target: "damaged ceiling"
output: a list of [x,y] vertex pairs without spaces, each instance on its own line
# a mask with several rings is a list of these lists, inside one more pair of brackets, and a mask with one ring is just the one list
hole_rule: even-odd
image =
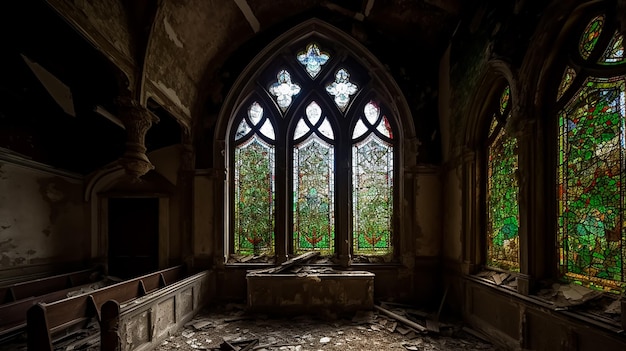
[[3,34],[8,44],[0,74],[0,146],[46,164],[87,175],[120,157],[124,151],[125,131],[120,125],[114,101],[117,96],[131,96],[150,109],[162,121],[151,129],[146,137],[148,152],[181,142],[192,143],[186,136],[209,135],[222,102],[236,76],[257,53],[277,36],[305,19],[317,17],[347,32],[373,52],[389,70],[403,90],[411,107],[422,144],[421,162],[438,163],[437,74],[439,61],[464,13],[468,13],[459,0],[367,0],[333,1],[307,0],[300,1],[226,0],[148,0],[134,1],[110,0],[36,0],[27,2],[3,2],[0,12]]

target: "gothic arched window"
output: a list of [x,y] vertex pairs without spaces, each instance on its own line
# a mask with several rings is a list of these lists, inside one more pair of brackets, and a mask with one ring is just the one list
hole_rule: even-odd
[[623,36],[618,32],[615,22],[608,16],[601,13],[590,15],[575,31],[575,39],[572,43],[556,96],[558,129],[557,203],[559,266],[563,275],[569,279],[607,289],[620,289],[626,281],[625,212],[626,191],[624,163],[626,159],[625,129],[626,105],[625,101],[626,65],[624,59]]
[[252,255],[299,254],[313,250],[331,256],[337,254],[371,256],[392,256],[394,248],[394,213],[398,190],[393,186],[398,173],[398,132],[397,121],[376,82],[363,64],[346,49],[321,37],[310,36],[291,44],[263,65],[237,103],[229,125],[227,145],[228,188],[227,203],[227,252],[239,255]]
[[487,154],[487,185],[486,189],[487,223],[487,265],[513,271],[519,271],[519,212],[518,197],[519,189],[516,172],[518,167],[517,142],[515,137],[506,132],[505,126],[511,112],[511,96],[510,87],[507,85],[498,91],[497,99],[493,103],[491,119],[489,126]]

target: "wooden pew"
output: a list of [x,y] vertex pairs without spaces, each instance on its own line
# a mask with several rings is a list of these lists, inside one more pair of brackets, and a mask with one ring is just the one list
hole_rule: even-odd
[[102,279],[102,267],[94,267],[94,268],[78,271],[22,282],[0,287],[0,338],[19,332],[26,326],[26,313],[29,308],[39,302],[50,302],[66,298],[68,293],[88,286]]
[[[34,296],[39,296],[60,290],[94,282],[102,277],[103,270],[102,267],[93,267],[93,268],[46,277],[35,279],[3,286],[0,286],[0,304],[8,303]],[[92,278],[95,275],[97,279]]]
[[[203,304],[212,274],[207,271],[188,276],[182,266],[177,266],[115,284],[84,294],[49,303],[39,303],[29,308],[27,318],[28,350],[51,351],[54,338],[69,328],[85,325],[94,318],[99,321],[102,330],[110,332],[101,333],[101,344],[103,351],[105,346],[132,340],[136,343],[141,339],[134,336],[121,338],[122,334],[129,332],[127,328],[111,328],[111,323],[117,324],[133,320],[133,324],[163,320],[158,314],[161,308],[171,307],[172,326],[179,327],[183,320],[189,320]],[[144,343],[155,342],[163,333],[149,337]],[[184,301],[189,300],[189,292],[191,292],[192,307],[185,307]],[[158,315],[148,318],[144,318],[150,312]],[[158,326],[147,329],[153,331],[162,326]],[[133,344],[123,349],[134,349]],[[109,350],[119,350],[117,347]],[[173,327],[166,325],[166,329]],[[109,330],[114,330],[113,335]]]

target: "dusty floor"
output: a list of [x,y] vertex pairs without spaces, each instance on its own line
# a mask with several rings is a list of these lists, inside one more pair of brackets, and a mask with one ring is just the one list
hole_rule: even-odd
[[[392,319],[374,312],[361,312],[347,318],[317,318],[310,316],[303,316],[295,318],[271,318],[267,316],[247,314],[240,305],[228,305],[219,307],[213,307],[198,315],[181,330],[164,341],[156,350],[162,351],[177,350],[230,350],[243,348],[251,343],[254,345],[246,350],[287,350],[291,351],[322,350],[417,350],[424,351],[447,350],[498,350],[495,347],[473,336],[459,324],[442,324],[441,333],[424,332],[418,333]],[[225,341],[236,347],[231,348]]]
[[[438,323],[440,332],[425,331],[419,332],[396,320],[376,311],[362,311],[338,317],[326,315],[322,318],[311,316],[300,316],[295,318],[279,317],[247,313],[244,304],[229,304],[210,307],[200,313],[180,330],[166,339],[155,350],[161,351],[180,350],[242,350],[269,351],[282,350],[286,351],[369,350],[385,351],[390,350],[408,350],[431,351],[456,350],[476,350],[495,351],[499,349],[475,336],[473,330],[468,328],[458,321],[442,321]],[[88,328],[77,331],[54,343],[54,351],[99,351],[99,338],[97,322],[93,321]],[[404,317],[415,320],[420,326],[427,326],[426,319],[433,317],[418,310],[394,307],[387,305],[387,309]],[[26,351],[25,334],[9,343],[0,343],[0,351]],[[236,347],[231,348],[227,343]]]

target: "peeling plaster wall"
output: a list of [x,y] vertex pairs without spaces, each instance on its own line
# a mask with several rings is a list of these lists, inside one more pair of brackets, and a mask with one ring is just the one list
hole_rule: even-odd
[[197,175],[194,179],[194,228],[193,251],[194,256],[201,257],[209,257],[213,252],[216,244],[210,238],[215,238],[214,231],[214,224],[213,219],[215,218],[213,206],[214,201],[212,200],[215,195],[213,188],[214,184],[212,178],[205,175]]
[[97,1],[79,0],[47,0],[47,2],[81,32],[96,47],[111,59],[121,69],[125,72],[130,81],[130,85],[133,85],[137,53],[135,49],[129,28],[128,12],[122,0],[101,0]]
[[122,54],[131,61],[134,56],[128,26],[128,22],[127,13],[121,0],[88,1],[86,0],[75,0],[73,2],[78,10],[82,12],[91,25],[100,33]]
[[[172,103],[174,108],[186,117],[190,117],[198,94],[198,90],[206,77],[211,77],[214,72],[206,72],[207,67],[214,69],[247,38],[251,37],[252,31],[248,23],[235,2],[193,0],[182,2],[164,2],[157,18],[148,48],[145,73],[153,88],[159,90],[155,94],[164,97]],[[240,42],[234,41],[236,37]]]
[[441,60],[439,70],[440,87],[439,106],[440,125],[442,136],[442,146],[444,163],[443,178],[443,212],[445,216],[443,222],[443,256],[445,260],[461,263],[462,259],[463,206],[462,189],[463,155],[466,145],[466,134],[471,122],[470,109],[480,78],[487,67],[487,60],[490,55],[491,48],[485,34],[480,32],[470,34],[466,28],[453,41]]
[[415,213],[411,214],[416,220],[420,229],[419,233],[415,238],[416,256],[439,256],[441,249],[441,236],[442,232],[441,223],[442,211],[441,190],[441,180],[438,172],[438,168],[433,167],[422,173],[416,179],[415,204]]
[[461,227],[462,213],[460,169],[452,166],[453,161],[456,156],[453,152],[453,144],[454,140],[451,119],[451,96],[450,61],[451,47],[450,45],[440,61],[439,74],[439,120],[442,139],[442,155],[445,165],[442,169],[442,212],[446,214],[442,216],[442,255],[445,260],[460,262],[462,257]]
[[451,169],[443,176],[445,184],[443,194],[443,199],[445,215],[443,222],[443,250],[442,254],[445,259],[457,262],[461,262],[462,258],[462,203],[460,175],[460,171],[456,169]]
[[174,146],[165,147],[146,154],[148,158],[155,167],[155,171],[159,173],[175,186],[177,183],[178,173],[180,165],[181,145],[172,145]]
[[86,214],[87,207],[82,203],[83,181],[5,162],[0,162],[0,278],[7,278],[19,274],[19,270],[30,266],[82,261],[89,259],[90,253],[90,238]]
[[[174,145],[156,150],[147,154],[148,158],[155,167],[154,171],[161,175],[175,187],[180,190],[179,177],[181,145]],[[181,260],[183,254],[181,251],[182,244],[181,231],[181,203],[183,201],[182,191],[176,191],[169,199],[169,231],[170,235],[168,241],[169,265],[178,264]]]

